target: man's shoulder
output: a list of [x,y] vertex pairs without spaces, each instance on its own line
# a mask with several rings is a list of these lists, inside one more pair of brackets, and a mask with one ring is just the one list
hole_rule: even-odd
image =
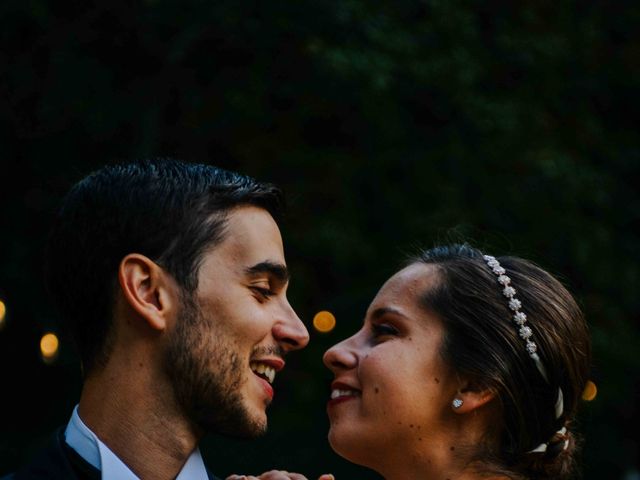
[[30,459],[25,464],[14,471],[0,478],[0,480],[40,480],[67,479],[71,480],[79,478],[75,473],[71,466],[63,448],[64,436],[64,428],[60,426],[50,437],[47,443]]
[[[100,478],[100,473],[85,462],[72,450],[66,444],[64,437],[64,427],[61,427],[53,433],[44,447],[24,465],[12,472],[1,476],[0,480],[91,480],[95,478]],[[216,476],[205,466],[206,472],[209,480],[222,480]]]

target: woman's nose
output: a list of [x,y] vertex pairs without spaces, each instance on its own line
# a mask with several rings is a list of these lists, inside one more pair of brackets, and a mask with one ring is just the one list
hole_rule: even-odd
[[354,337],[350,337],[335,345],[328,349],[323,356],[323,362],[327,368],[333,371],[350,369],[355,367],[358,363],[356,350],[355,352],[353,341]]

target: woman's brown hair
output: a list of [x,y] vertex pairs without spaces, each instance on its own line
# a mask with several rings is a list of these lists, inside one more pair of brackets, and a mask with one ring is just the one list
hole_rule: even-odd
[[[457,372],[475,380],[495,392],[501,414],[497,435],[491,446],[480,446],[475,454],[476,463],[488,472],[503,474],[515,479],[566,479],[572,476],[579,441],[574,426],[576,411],[589,374],[591,359],[590,335],[582,312],[572,296],[559,280],[532,262],[512,256],[497,257],[516,290],[538,349],[538,354],[547,372],[548,381],[541,375],[525,348],[526,342],[518,336],[517,327],[512,320],[513,315],[492,270],[488,267],[480,251],[466,244],[455,244],[425,250],[410,261],[436,265],[439,277],[436,286],[422,294],[423,307],[439,316],[444,324],[445,336],[441,353],[449,365]],[[560,418],[556,418],[554,406],[558,395],[558,389],[562,389],[564,408]],[[541,444],[547,444],[546,452],[530,452]],[[566,434],[557,434],[565,426]]]

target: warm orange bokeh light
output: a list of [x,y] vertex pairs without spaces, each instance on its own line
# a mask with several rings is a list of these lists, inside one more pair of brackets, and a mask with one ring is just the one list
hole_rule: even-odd
[[591,401],[596,397],[597,393],[597,388],[595,384],[591,381],[587,381],[585,388],[583,391],[582,395],[582,399],[586,401]]
[[47,333],[41,338],[40,343],[40,348],[42,356],[45,361],[54,359],[57,354],[59,346],[59,341],[56,335],[52,333]]
[[336,323],[335,316],[331,312],[327,311],[320,311],[314,316],[313,323],[314,328],[318,331],[323,333],[330,332],[335,327]]
[[5,303],[1,300],[0,301],[0,329],[3,326],[6,314],[6,307]]

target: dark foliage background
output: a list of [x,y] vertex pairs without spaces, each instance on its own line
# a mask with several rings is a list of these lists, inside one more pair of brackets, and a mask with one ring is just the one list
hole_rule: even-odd
[[337,457],[327,446],[325,405],[329,376],[320,361],[323,350],[355,329],[376,290],[408,251],[451,239],[466,239],[495,254],[512,253],[533,259],[562,278],[579,299],[591,324],[595,353],[593,377],[600,388],[596,401],[584,404],[579,427],[586,435],[583,460],[584,479],[637,479],[640,360],[638,354],[638,239],[640,147],[637,134],[640,67],[640,4],[632,1],[488,2],[444,1],[324,2],[84,1],[8,0],[0,3],[0,296],[7,304],[7,317],[0,335],[0,474],[13,469],[33,452],[56,426],[66,422],[80,390],[78,362],[63,334],[59,361],[47,366],[39,359],[38,342],[42,332],[57,329],[57,320],[41,284],[42,243],[52,212],[65,190],[84,174],[104,163],[145,156],[166,155],[215,164],[280,184],[289,197],[289,216],[284,232],[288,259],[294,274],[290,295],[293,305],[308,323],[317,310],[331,309],[339,322],[332,334],[312,334],[311,346],[291,359],[289,370],[279,376],[269,435],[253,444],[211,437],[202,444],[205,457],[218,474],[255,473],[276,467],[304,472],[311,477],[330,470],[340,478],[374,479],[378,477]]

